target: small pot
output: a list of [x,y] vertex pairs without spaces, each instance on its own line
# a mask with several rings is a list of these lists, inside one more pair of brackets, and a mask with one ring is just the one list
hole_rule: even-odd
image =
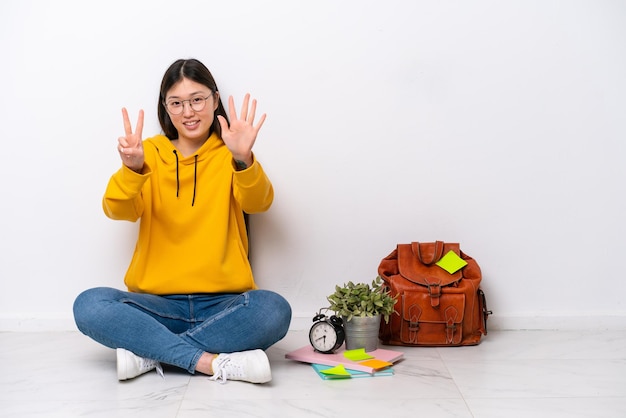
[[350,350],[354,349],[365,348],[366,352],[377,350],[379,341],[378,335],[380,326],[381,315],[370,317],[361,317],[353,316],[350,321],[344,320],[345,337],[346,345],[346,349]]

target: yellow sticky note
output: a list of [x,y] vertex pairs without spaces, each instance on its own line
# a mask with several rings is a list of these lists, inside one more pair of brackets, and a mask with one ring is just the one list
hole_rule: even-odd
[[320,373],[327,375],[341,377],[351,377],[350,373],[348,372],[342,364],[340,364],[336,366],[328,369],[320,370]]
[[436,264],[438,266],[442,268],[448,272],[448,273],[453,274],[459,270],[467,265],[467,262],[458,256],[454,251],[450,250],[447,254],[442,257]]
[[360,364],[369,367],[373,368],[375,370],[379,370],[393,365],[392,363],[384,361],[377,359],[369,359],[371,360],[366,360],[358,363]]
[[358,349],[347,350],[342,354],[348,359],[353,361],[357,361],[369,359],[375,358],[365,352],[365,348],[360,348]]

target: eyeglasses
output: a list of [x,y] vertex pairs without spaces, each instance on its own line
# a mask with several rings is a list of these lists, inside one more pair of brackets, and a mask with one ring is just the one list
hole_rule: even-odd
[[184,111],[184,103],[188,102],[192,110],[196,112],[199,112],[203,110],[206,104],[206,102],[212,95],[212,93],[206,97],[200,96],[194,96],[187,100],[172,100],[164,104],[168,112],[173,115],[181,115]]

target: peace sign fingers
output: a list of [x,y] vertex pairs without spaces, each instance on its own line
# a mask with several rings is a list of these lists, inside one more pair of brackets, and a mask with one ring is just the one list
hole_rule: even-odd
[[123,163],[129,168],[135,171],[139,171],[143,168],[144,160],[142,137],[144,118],[144,113],[141,109],[139,113],[137,122],[134,133],[133,131],[128,112],[126,108],[122,108],[123,122],[124,126],[125,136],[118,138],[118,151]]
[[143,110],[140,110],[139,113],[135,131],[133,134],[132,126],[129,117],[128,112],[126,108],[122,108],[122,112],[124,125],[125,135],[129,142],[135,142],[135,143],[128,145],[136,145],[136,142],[133,140],[139,139],[140,142],[142,138],[142,134],[144,119],[144,114]]

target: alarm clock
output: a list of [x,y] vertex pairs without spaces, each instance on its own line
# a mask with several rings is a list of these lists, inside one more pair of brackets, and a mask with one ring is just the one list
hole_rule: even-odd
[[309,334],[309,339],[310,343],[315,350],[321,353],[330,354],[339,348],[344,343],[345,337],[345,333],[342,319],[334,315],[327,317],[323,314],[319,313],[312,319],[314,323],[311,327]]

